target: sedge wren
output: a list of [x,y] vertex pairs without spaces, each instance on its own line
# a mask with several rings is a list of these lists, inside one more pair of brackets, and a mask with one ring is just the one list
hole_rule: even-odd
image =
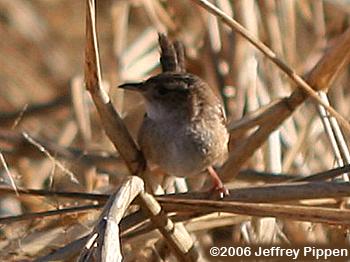
[[228,193],[214,169],[212,165],[221,165],[227,157],[229,135],[225,125],[225,115],[221,102],[210,87],[199,76],[184,72],[163,72],[140,83],[126,83],[118,87],[136,91],[143,95],[145,102],[146,114],[138,134],[138,142],[148,164],[155,165],[167,174],[182,177],[195,175],[207,170],[213,179],[213,188],[219,191],[221,196]]
[[138,134],[138,142],[149,166],[158,166],[161,170],[169,175],[181,177],[188,176],[194,176],[207,170],[213,179],[214,188],[220,192],[220,197],[228,193],[214,169],[213,165],[221,165],[227,158],[229,135],[226,128],[224,110],[219,99],[205,82],[196,75],[186,73],[184,61],[184,51],[180,42],[172,44],[164,34],[159,34],[159,44],[161,48],[161,55],[160,60],[163,72],[140,83],[127,83],[118,87],[141,93],[145,101],[146,109],[146,114]]

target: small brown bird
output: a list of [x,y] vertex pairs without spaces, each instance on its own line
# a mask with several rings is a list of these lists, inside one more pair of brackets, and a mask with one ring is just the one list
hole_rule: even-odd
[[195,175],[207,169],[213,179],[214,187],[221,195],[229,194],[212,166],[222,164],[227,156],[229,135],[225,126],[225,114],[220,101],[208,85],[196,75],[182,72],[165,72],[140,83],[127,83],[120,86],[125,89],[139,91],[145,98],[146,114],[138,134],[138,141],[148,163],[159,166],[161,170],[171,175],[182,177]]

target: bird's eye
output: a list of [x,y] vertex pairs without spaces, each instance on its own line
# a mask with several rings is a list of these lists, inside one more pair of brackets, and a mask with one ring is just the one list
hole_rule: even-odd
[[170,91],[168,89],[164,88],[159,88],[157,91],[157,93],[161,96],[163,96],[169,93]]

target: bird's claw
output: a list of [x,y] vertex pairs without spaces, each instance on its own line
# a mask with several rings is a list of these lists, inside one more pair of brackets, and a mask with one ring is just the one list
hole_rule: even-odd
[[211,191],[213,192],[211,193],[217,193],[219,194],[219,198],[222,199],[226,196],[230,195],[229,194],[229,191],[225,186],[221,185],[222,186],[217,186],[213,187]]

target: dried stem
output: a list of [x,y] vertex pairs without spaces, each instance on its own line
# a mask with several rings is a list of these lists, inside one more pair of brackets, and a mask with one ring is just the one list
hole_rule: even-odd
[[139,174],[139,172],[143,170],[144,164],[144,160],[141,154],[119,115],[116,111],[102,85],[98,47],[97,41],[96,26],[95,1],[91,0],[87,0],[86,13],[86,36],[85,59],[85,82],[87,90],[89,91],[93,99],[99,113],[102,123],[107,134],[125,161],[129,169],[132,174]]
[[[256,39],[253,35],[237,22],[229,16],[222,11],[206,0],[192,0],[203,7],[211,13],[215,15],[239,34],[247,40],[252,44],[258,49],[277,66],[293,80],[297,85],[300,88],[307,94],[317,102],[325,107],[329,112],[332,115],[339,121],[346,130],[350,133],[350,125],[347,120],[331,107],[322,101],[314,90],[320,90],[325,89],[337,73],[332,70],[329,71],[333,73],[328,78],[323,79],[324,82],[329,81],[326,86],[320,82],[315,83],[309,80],[310,85],[306,82],[298,75],[290,67],[277,57],[275,53],[260,41]],[[350,58],[350,53],[349,51],[344,54],[344,57],[337,57],[342,61],[337,65],[339,68],[343,68],[349,62]],[[348,40],[347,46],[347,50],[350,50],[350,43]],[[333,62],[329,68],[330,70],[334,66]],[[316,85],[319,83],[321,85]],[[350,35],[350,29],[349,32]]]
[[[270,114],[264,116],[265,122],[260,125],[259,129],[242,142],[231,152],[229,158],[220,171],[224,180],[229,180],[236,175],[241,166],[247,161],[255,151],[258,148],[265,142],[269,135],[281,125],[284,120],[288,118],[301,103],[305,101],[306,97],[300,89],[296,89],[288,98],[281,99],[278,103],[274,104],[269,107]],[[345,32],[331,48],[327,51],[308,76],[307,81],[313,86],[318,86],[319,79],[322,79],[322,87],[325,88],[326,80],[330,81],[335,78],[328,76],[332,73],[337,75],[346,65],[350,56],[350,29]],[[318,74],[321,74],[318,79]]]

